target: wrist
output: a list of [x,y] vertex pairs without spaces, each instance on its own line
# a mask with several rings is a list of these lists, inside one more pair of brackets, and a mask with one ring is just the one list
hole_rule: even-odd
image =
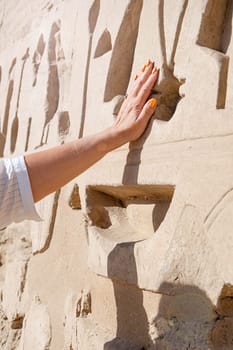
[[100,140],[99,149],[105,154],[121,146],[125,143],[126,143],[125,139],[126,139],[123,134],[124,133],[120,133],[113,127],[109,127],[100,133],[100,137],[101,141]]

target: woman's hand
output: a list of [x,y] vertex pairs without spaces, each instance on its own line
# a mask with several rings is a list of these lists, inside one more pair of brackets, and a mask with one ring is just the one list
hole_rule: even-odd
[[149,60],[143,67],[141,76],[135,76],[135,81],[122,105],[118,115],[111,129],[114,135],[115,133],[115,140],[120,143],[115,145],[118,147],[127,142],[134,141],[140,137],[143,133],[147,125],[155,110],[157,105],[157,101],[153,98],[148,100],[151,91],[158,79],[159,74],[159,70],[154,67],[154,63]]
[[87,136],[69,143],[29,155],[25,155],[25,161],[30,179],[33,197],[35,202],[61,187],[86,170],[109,152],[125,143],[136,140],[144,131],[148,123],[156,108],[157,103],[155,99],[151,99],[147,101],[152,89],[158,78],[159,71],[155,68],[153,63],[148,60],[147,64],[143,67],[141,75],[135,79],[134,83],[127,97],[123,103],[118,115],[113,126],[103,131],[93,135]]

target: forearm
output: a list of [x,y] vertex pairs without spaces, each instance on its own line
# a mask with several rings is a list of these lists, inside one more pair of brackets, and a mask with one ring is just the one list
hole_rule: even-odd
[[55,191],[82,173],[112,150],[128,142],[138,139],[144,131],[150,119],[156,108],[156,99],[151,99],[147,101],[152,89],[158,78],[159,71],[154,68],[154,64],[149,60],[147,64],[143,67],[143,73],[134,83],[127,97],[123,103],[113,126],[99,133],[48,150],[25,156],[25,160],[30,180],[34,202],[38,201],[50,193]]
[[34,201],[36,202],[64,185],[79,175],[103,157],[110,151],[119,146],[120,138],[115,138],[111,129],[109,129],[94,135],[90,136],[59,146],[46,150],[25,156],[25,160],[27,167],[31,185]]

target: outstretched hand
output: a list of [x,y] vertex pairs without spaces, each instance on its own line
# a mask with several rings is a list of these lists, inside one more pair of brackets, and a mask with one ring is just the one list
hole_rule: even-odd
[[35,202],[61,187],[86,170],[112,150],[128,142],[133,141],[140,137],[144,131],[156,108],[157,102],[154,98],[148,99],[152,89],[158,79],[159,71],[154,67],[154,63],[148,60],[147,64],[143,66],[141,76],[136,76],[132,87],[128,93],[127,97],[123,103],[113,126],[98,133],[93,135],[83,137],[72,142],[39,152],[24,156],[30,180],[33,197]]
[[148,100],[152,89],[156,83],[159,75],[159,71],[149,59],[146,64],[142,68],[142,73],[134,78],[134,82],[128,94],[123,103],[116,119],[112,127],[119,141],[119,145],[127,142],[134,141],[140,137],[143,133],[146,127],[156,108],[157,104],[156,99],[152,98]]

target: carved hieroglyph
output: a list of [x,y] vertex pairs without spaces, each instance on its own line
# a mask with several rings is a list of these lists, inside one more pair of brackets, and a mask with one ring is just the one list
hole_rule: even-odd
[[11,156],[44,149],[96,132],[112,124],[133,77],[149,56],[160,69],[159,83],[150,94],[158,99],[158,108],[142,138],[109,154],[91,169],[68,185],[38,204],[38,210],[43,220],[37,223],[25,223],[9,227],[0,234],[0,285],[1,295],[0,322],[1,328],[0,343],[2,350],[45,349],[69,349],[96,350],[123,349],[172,350],[199,349],[203,350],[232,349],[233,317],[232,229],[233,225],[233,78],[232,1],[228,0],[100,0],[74,1],[50,0],[20,1],[2,0],[0,7],[0,156]]

